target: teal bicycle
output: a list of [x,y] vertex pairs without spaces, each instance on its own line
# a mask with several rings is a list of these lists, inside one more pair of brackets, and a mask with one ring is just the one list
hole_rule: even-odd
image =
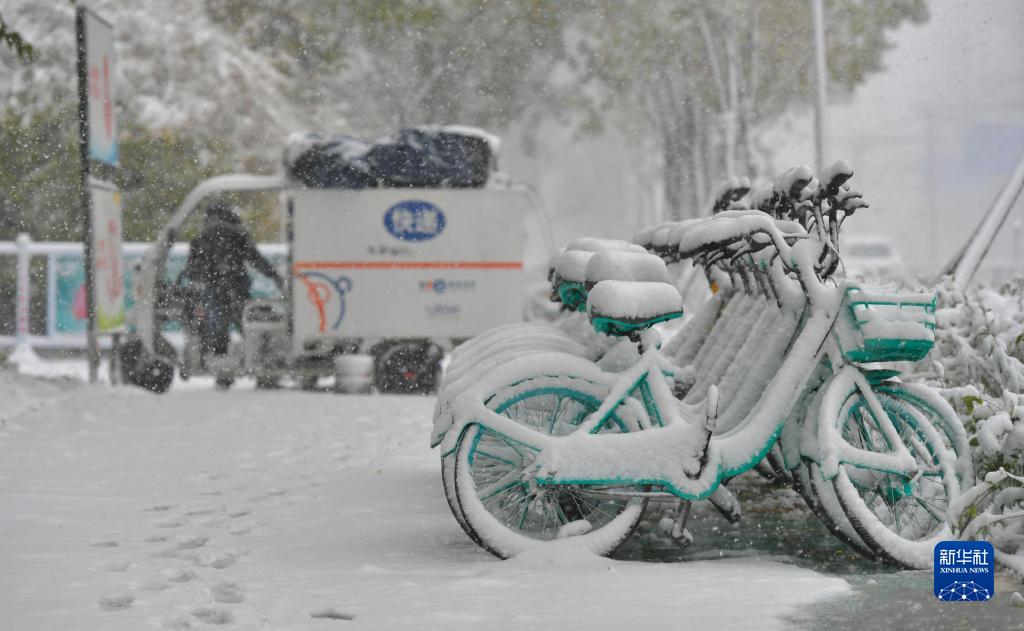
[[[904,567],[929,567],[934,543],[950,536],[945,511],[972,475],[964,429],[950,407],[927,387],[899,382],[897,371],[881,363],[920,359],[933,345],[934,297],[926,295],[887,295],[835,280],[839,224],[863,203],[844,186],[849,166],[837,163],[819,184],[802,171],[787,173],[756,209],[724,210],[708,218],[658,226],[636,237],[654,255],[613,249],[591,254],[581,274],[579,260],[552,274],[556,295],[569,298],[568,311],[584,310],[596,334],[607,340],[600,352],[554,327],[526,326],[482,336],[455,355],[435,412],[434,444],[441,447],[445,491],[455,517],[475,542],[502,559],[539,545],[579,545],[601,555],[610,553],[636,528],[649,501],[670,500],[678,503],[672,535],[683,536],[691,502],[708,499],[721,509],[738,513],[725,483],[755,467],[789,479],[831,530],[861,553]],[[655,325],[681,316],[681,298],[657,267],[685,259],[703,268],[719,292],[664,349]]]

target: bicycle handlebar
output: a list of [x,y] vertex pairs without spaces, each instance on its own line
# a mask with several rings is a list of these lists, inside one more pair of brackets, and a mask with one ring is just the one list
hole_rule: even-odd
[[[823,171],[819,181],[807,166],[791,168],[778,177],[772,186],[751,192],[749,179],[732,177],[717,189],[711,217],[659,224],[637,234],[634,240],[671,262],[689,258],[705,267],[717,266],[728,272],[754,263],[753,268],[758,268],[754,256],[768,256],[769,261],[777,257],[788,271],[797,274],[805,288],[812,275],[820,282],[833,274],[839,265],[838,240],[842,223],[858,209],[868,207],[861,193],[848,185],[854,171],[847,161],[839,160]],[[820,244],[809,267],[804,255],[812,246],[800,246],[801,257],[794,257],[793,251],[802,240]],[[738,201],[749,193],[749,208],[736,208]]]

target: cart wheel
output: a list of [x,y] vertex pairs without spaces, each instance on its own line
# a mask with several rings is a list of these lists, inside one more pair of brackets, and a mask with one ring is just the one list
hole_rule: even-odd
[[841,401],[838,411],[823,405],[822,413],[836,419],[842,440],[857,449],[872,452],[887,452],[893,449],[883,428],[887,419],[877,418],[871,398],[875,398],[904,445],[917,462],[919,473],[912,477],[866,466],[841,465],[838,474],[831,482],[841,507],[861,538],[891,564],[906,568],[919,569],[932,567],[934,544],[952,536],[946,521],[949,504],[960,492],[956,466],[957,458],[942,435],[928,419],[927,415],[909,401],[884,390],[854,388],[843,397],[826,397],[825,401]]
[[[615,497],[614,492],[636,490],[632,487],[559,485],[549,487],[530,485],[529,480],[537,452],[527,445],[510,439],[480,424],[472,424],[465,429],[455,450],[445,457],[454,457],[452,480],[445,480],[445,489],[456,518],[474,541],[499,558],[508,558],[532,547],[551,544],[557,539],[571,539],[597,554],[606,555],[615,550],[636,528],[646,507],[647,499]],[[497,413],[508,417],[539,433],[562,437],[574,432],[581,421],[600,406],[602,393],[600,386],[576,379],[559,387],[552,387],[550,377],[521,381],[494,396],[485,404]],[[637,428],[634,421],[614,415],[601,432],[622,432]],[[442,474],[447,470],[446,463],[442,462]],[[450,495],[453,489],[455,493],[454,503]]]
[[142,360],[146,363],[140,370],[138,385],[155,393],[160,394],[164,393],[169,390],[173,380],[174,372],[173,366],[166,362],[160,359]]
[[156,342],[156,349],[159,357],[150,357],[140,339],[133,339],[120,347],[120,366],[122,381],[135,385],[159,394],[165,393],[172,385],[174,374],[174,364],[162,358],[175,358],[174,348],[162,337],[157,337]]
[[300,388],[304,391],[314,391],[318,388],[319,376],[302,376],[300,382]]
[[234,377],[217,377],[215,382],[217,390],[226,391],[233,385],[234,381]]
[[398,394],[427,394],[436,392],[441,372],[441,351],[431,344],[420,342],[398,343],[392,345],[379,354],[376,362],[375,387],[379,392]]
[[268,376],[258,376],[256,379],[256,388],[262,390],[276,389],[279,387],[279,383],[276,377]]

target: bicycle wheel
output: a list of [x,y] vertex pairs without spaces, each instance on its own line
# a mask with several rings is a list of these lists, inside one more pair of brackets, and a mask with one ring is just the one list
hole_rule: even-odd
[[[452,508],[456,518],[474,541],[499,558],[509,558],[527,549],[565,539],[601,555],[609,554],[632,533],[642,516],[647,500],[615,496],[633,487],[589,486],[538,486],[529,482],[537,451],[483,425],[473,424],[466,428],[454,452],[452,475],[445,485],[454,487],[455,504]],[[571,386],[551,387],[549,377],[519,383],[495,394],[487,403],[489,408],[541,434],[552,436],[565,436],[577,430],[579,423],[600,406],[600,386],[578,379],[570,380]],[[636,428],[637,424],[629,417],[629,406],[620,406],[625,414],[615,414],[598,430],[602,432],[624,432]]]
[[[821,414],[835,414],[841,439],[857,449],[869,452],[889,452],[894,448],[882,427],[887,419],[877,418],[868,397],[875,397],[903,444],[916,460],[919,472],[912,476],[865,465],[841,464],[838,474],[831,482],[842,510],[864,542],[870,546],[887,562],[904,568],[921,569],[931,567],[934,544],[952,536],[946,523],[946,514],[950,501],[960,493],[955,465],[955,456],[924,413],[902,398],[886,391],[866,390],[854,387],[846,396],[837,413],[824,406]],[[824,488],[823,479],[816,465],[812,469],[812,480],[820,488]]]
[[824,481],[816,464],[805,459],[795,470],[794,480],[798,491],[811,509],[831,534],[859,554],[870,560],[876,560],[878,557],[874,548],[862,539],[842,508],[832,484]]
[[890,394],[902,400],[904,404],[925,415],[930,424],[937,429],[944,445],[956,454],[956,468],[960,489],[967,489],[975,485],[975,475],[967,433],[959,417],[947,401],[933,389],[924,384],[885,381],[875,387],[876,391]]
[[[842,509],[830,483],[822,484],[815,483],[820,477],[810,461],[803,458],[800,463],[791,471],[790,484],[801,496],[806,504],[833,536],[864,557],[874,561],[877,557],[874,550],[862,540]],[[825,390],[820,388],[811,398],[805,415],[804,424],[817,424],[820,406]]]

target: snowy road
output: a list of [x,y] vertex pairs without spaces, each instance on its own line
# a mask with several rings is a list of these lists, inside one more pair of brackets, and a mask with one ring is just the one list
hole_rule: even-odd
[[529,557],[501,563],[471,544],[450,514],[440,487],[438,455],[427,448],[433,399],[341,396],[288,392],[177,390],[162,398],[135,390],[36,381],[0,372],[0,605],[4,629],[193,629],[214,625],[246,629],[497,629],[521,627],[576,629],[719,627],[735,629],[780,626],[806,603],[849,591],[846,581],[782,563],[741,559],[651,564],[585,556]]

